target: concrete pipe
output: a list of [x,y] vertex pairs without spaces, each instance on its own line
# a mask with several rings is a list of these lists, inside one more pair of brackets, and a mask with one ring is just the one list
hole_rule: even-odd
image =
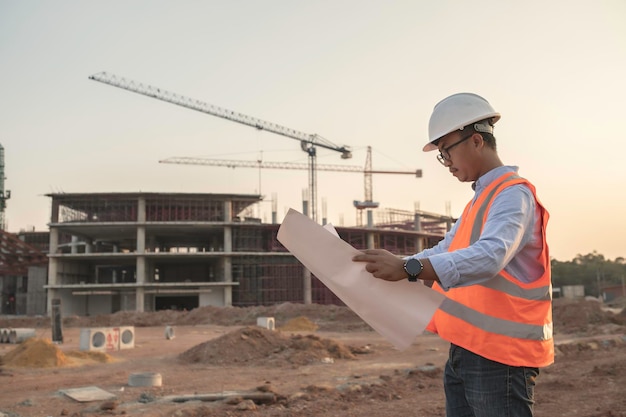
[[0,330],[0,343],[9,343],[9,329],[3,328],[1,329]]
[[15,329],[11,329],[9,333],[9,343],[16,344],[21,343],[30,338],[36,337],[35,329],[27,328],[19,328]]
[[275,330],[275,321],[274,317],[257,317],[257,326],[262,327],[269,330]]

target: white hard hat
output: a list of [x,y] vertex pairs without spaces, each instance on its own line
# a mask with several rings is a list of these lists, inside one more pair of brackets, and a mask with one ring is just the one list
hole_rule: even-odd
[[496,112],[490,104],[484,98],[472,93],[459,93],[450,96],[440,101],[434,108],[429,123],[429,143],[424,146],[423,150],[425,152],[438,149],[434,142],[451,132],[461,129],[470,124],[487,119],[491,119],[489,124],[479,124],[475,125],[475,130],[488,133],[493,133],[492,125],[500,119],[500,114]]

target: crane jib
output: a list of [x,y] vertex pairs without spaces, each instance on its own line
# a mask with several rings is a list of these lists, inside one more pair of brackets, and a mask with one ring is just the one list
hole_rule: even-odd
[[306,141],[314,146],[318,146],[341,153],[343,158],[350,153],[350,148],[344,145],[340,146],[335,144],[316,134],[309,134],[285,127],[278,124],[269,122],[237,112],[206,103],[201,101],[170,92],[166,90],[120,77],[106,72],[102,72],[88,77],[89,79],[147,96],[212,115],[253,127],[259,130],[264,130],[297,140]]

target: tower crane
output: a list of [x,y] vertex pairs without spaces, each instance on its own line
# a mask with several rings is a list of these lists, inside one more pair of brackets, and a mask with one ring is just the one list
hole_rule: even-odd
[[4,230],[6,226],[5,212],[6,206],[6,200],[10,199],[11,193],[9,190],[5,190],[5,175],[4,152],[4,147],[0,144],[0,230]]
[[335,151],[340,153],[342,159],[348,159],[352,157],[351,149],[345,145],[339,146],[316,134],[308,134],[273,123],[206,103],[167,91],[159,88],[123,78],[107,72],[103,72],[89,76],[89,79],[100,82],[187,108],[249,126],[260,130],[264,130],[293,139],[300,141],[301,149],[308,154],[309,187],[311,207],[311,218],[317,222],[317,167],[316,156],[318,147]]
[[[359,223],[361,223],[360,219],[363,208],[368,210],[368,226],[371,226],[372,221],[371,216],[371,209],[377,208],[379,203],[373,201],[372,178],[372,174],[403,174],[414,175],[419,178],[422,177],[422,169],[412,171],[386,170],[372,170],[371,146],[368,146],[366,159],[365,168],[353,165],[318,164],[315,168],[319,171],[358,172],[364,174],[364,189],[365,201],[354,201],[354,205],[357,209],[359,213]],[[159,161],[159,163],[193,165],[202,165],[228,167],[242,167],[251,168],[304,170],[309,168],[305,164],[290,162],[281,162],[265,161],[212,159],[191,157],[171,157]]]

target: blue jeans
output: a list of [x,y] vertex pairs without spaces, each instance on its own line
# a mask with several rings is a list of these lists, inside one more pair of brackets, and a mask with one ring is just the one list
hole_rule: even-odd
[[539,368],[516,367],[505,365],[482,357],[452,343],[444,374],[444,386],[446,397],[446,417],[532,417],[533,413],[535,380],[539,374]]

